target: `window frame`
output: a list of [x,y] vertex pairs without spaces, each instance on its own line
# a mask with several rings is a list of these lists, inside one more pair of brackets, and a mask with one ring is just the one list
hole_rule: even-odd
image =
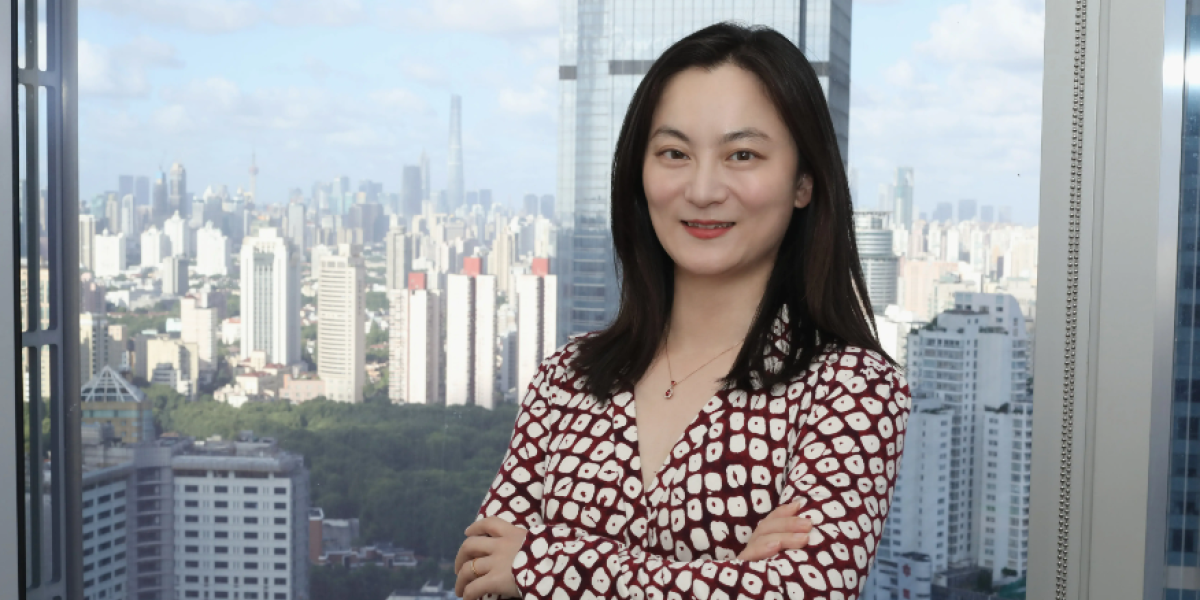
[[[1163,591],[1167,482],[1182,110],[1183,0],[1046,0],[1038,263],[1039,277],[1034,391],[1036,419],[1031,478],[1028,597],[1078,600],[1096,596],[1161,600]],[[1077,225],[1077,264],[1070,264],[1072,225]],[[1073,172],[1078,174],[1079,189],[1072,191]],[[1076,297],[1069,294],[1071,281],[1077,281]],[[1068,316],[1074,316],[1076,328],[1069,328]]]
[[[13,492],[0,497],[0,581],[16,586],[16,597],[35,600],[82,597],[82,468],[79,401],[80,384],[79,339],[78,205],[77,0],[45,0],[46,69],[38,66],[38,1],[15,0],[0,20],[1,41],[9,50],[3,73],[9,83],[9,91],[0,102],[10,120],[0,152],[0,185],[9,190],[10,209],[0,216],[0,231],[10,232],[10,244],[0,244],[0,281],[9,280],[10,293],[0,294],[0,314],[10,314],[12,319],[0,319],[0,338],[10,343],[0,345],[0,379],[13,386],[8,394],[0,394],[0,426],[13,433],[0,448],[0,478],[14,483]],[[27,227],[35,232],[41,219],[46,222],[49,325],[41,329],[38,318],[28,321],[35,329],[21,331],[18,260],[20,253],[18,190],[21,159],[26,161],[26,176],[40,194],[41,170],[46,171],[46,215],[38,215],[39,202],[27,203]],[[51,434],[44,440],[39,428],[31,428],[30,443],[52,451],[49,515],[41,514],[41,502],[34,503],[31,518],[24,518],[25,473],[42,468],[39,460],[24,456],[24,437],[18,402],[24,398],[20,360],[25,348],[35,349],[30,371],[39,372],[40,348],[50,347],[50,384],[48,408],[51,424]],[[33,242],[28,250],[30,311],[37,309],[40,284],[40,248]],[[37,99],[40,88],[46,88],[46,165],[40,165],[40,108]],[[17,95],[26,85],[28,137],[20,148]],[[26,536],[38,544],[51,543],[50,564],[42,565],[39,550],[26,555]],[[18,40],[17,2],[25,2],[24,39]],[[25,68],[17,66],[17,42],[32,50]],[[30,478],[31,495],[42,496],[42,477]],[[30,376],[30,394],[40,397],[40,376]],[[40,402],[33,402],[31,420],[41,422]]]

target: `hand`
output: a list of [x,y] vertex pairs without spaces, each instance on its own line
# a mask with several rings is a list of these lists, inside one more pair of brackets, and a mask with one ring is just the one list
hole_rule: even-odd
[[[525,539],[527,529],[510,523],[500,517],[492,516],[474,522],[463,533],[468,536],[463,543],[456,557],[455,566],[456,579],[455,593],[464,600],[477,600],[489,592],[497,594],[502,598],[520,596],[511,566]],[[474,572],[471,564],[474,559]]]
[[792,502],[777,507],[759,522],[743,550],[738,556],[738,560],[760,560],[772,557],[784,549],[799,549],[807,546],[808,534],[812,528],[812,523],[808,518],[795,516],[802,505],[798,502]]

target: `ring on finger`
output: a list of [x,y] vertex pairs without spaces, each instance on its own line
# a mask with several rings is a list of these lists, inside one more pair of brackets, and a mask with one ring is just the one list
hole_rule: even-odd
[[476,559],[472,559],[471,563],[471,567],[474,574],[476,578],[480,577],[476,570],[475,566],[475,562],[477,558]]

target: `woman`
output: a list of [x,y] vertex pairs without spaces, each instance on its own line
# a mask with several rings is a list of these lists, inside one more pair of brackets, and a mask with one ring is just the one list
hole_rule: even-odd
[[466,600],[518,597],[529,599],[603,598],[733,600],[740,598],[856,598],[862,591],[887,514],[910,405],[905,379],[877,342],[854,239],[851,202],[832,124],[815,71],[797,48],[774,30],[718,23],[677,42],[657,59],[634,94],[617,143],[612,182],[612,231],[624,285],[618,317],[608,328],[576,338],[543,361],[521,403],[510,448],[456,559],[457,593]]

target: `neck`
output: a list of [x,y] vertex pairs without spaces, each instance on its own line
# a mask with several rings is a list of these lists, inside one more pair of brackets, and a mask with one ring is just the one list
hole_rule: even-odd
[[700,276],[677,269],[675,273],[674,296],[669,325],[669,343],[672,356],[711,356],[743,341],[749,330],[766,289],[771,266],[768,262],[766,268],[730,276]]

